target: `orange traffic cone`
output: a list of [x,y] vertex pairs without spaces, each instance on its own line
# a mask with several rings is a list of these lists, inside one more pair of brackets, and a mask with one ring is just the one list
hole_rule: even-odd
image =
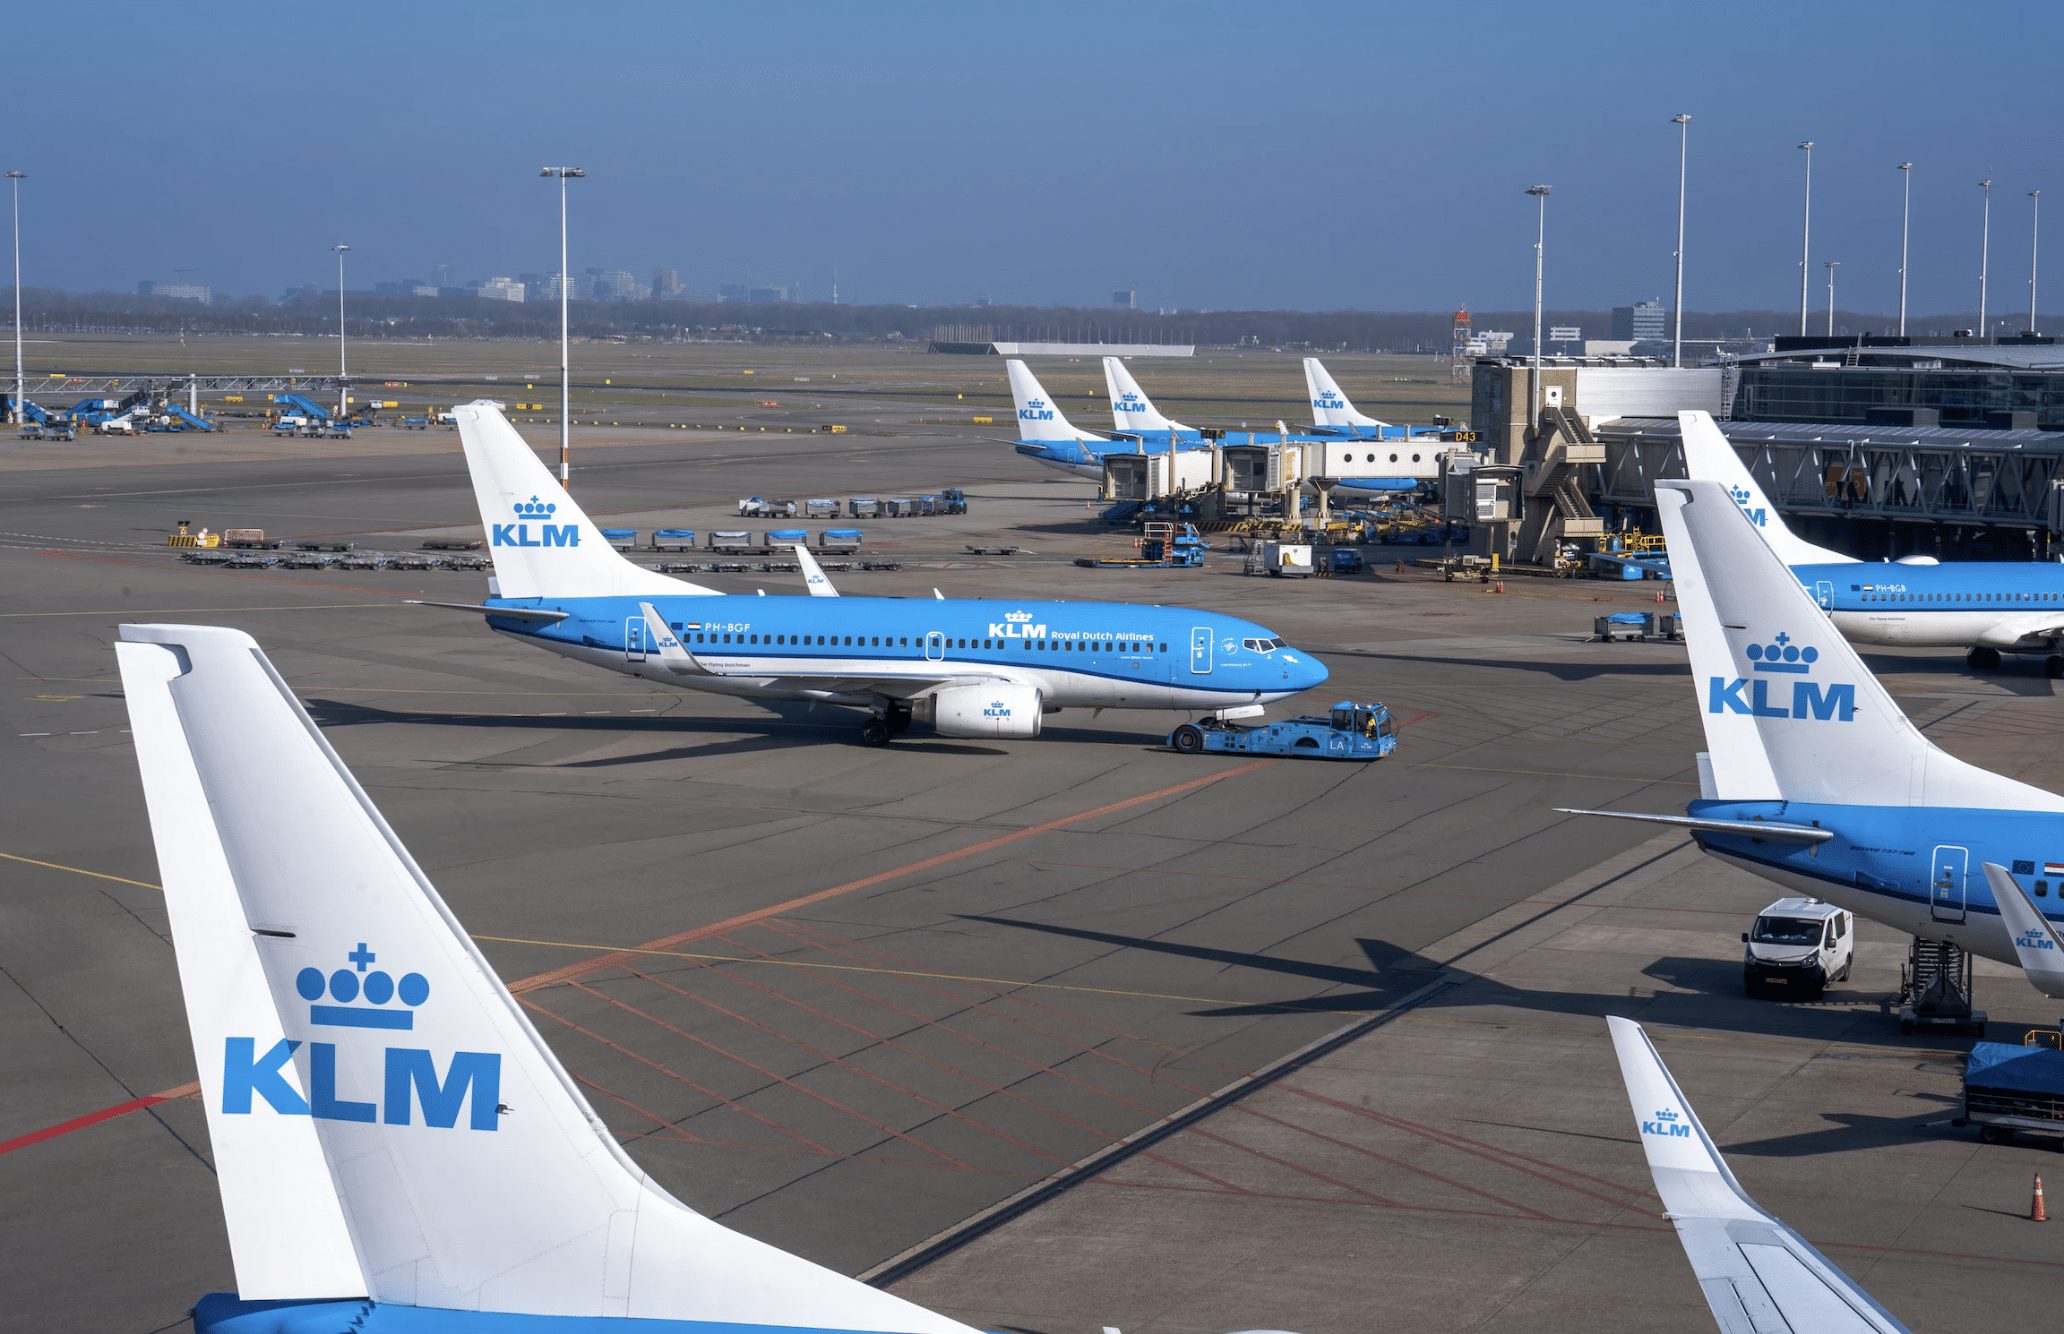
[[1664,593],[1659,589],[1655,595],[1655,602],[1662,605],[1665,601]]
[[1496,584],[1496,592],[1501,595],[1505,593],[1505,587],[1503,581],[1499,580]]
[[2047,1217],[2041,1178],[2039,1173],[2035,1175],[2030,1221],[2047,1222]]

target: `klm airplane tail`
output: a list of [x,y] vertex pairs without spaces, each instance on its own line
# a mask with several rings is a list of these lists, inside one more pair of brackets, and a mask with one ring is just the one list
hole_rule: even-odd
[[[628,1158],[407,851],[249,635],[225,628],[125,625],[117,652],[165,894],[239,1292],[202,1301],[196,1329],[358,1328],[374,1304],[468,1313],[654,1320],[640,1329],[761,1328],[972,1334],[964,1326],[722,1227],[677,1203]],[[475,1315],[466,1329],[502,1328]]]
[[478,402],[457,407],[454,412],[494,566],[498,594],[505,598],[716,594],[713,590],[639,567],[610,546],[598,528],[540,461],[495,404]]
[[1195,429],[1169,419],[1156,408],[1138,384],[1120,358],[1107,356],[1102,359],[1116,429],[1122,432],[1191,432]]
[[[1709,753],[1710,798],[1733,802],[1782,801],[1898,807],[1922,806],[2064,811],[2064,798],[1966,763],[1938,749],[1914,727],[1721,482],[1659,482],[1656,497],[1671,560]],[[1852,566],[1865,576],[1887,567]]]
[[1011,358],[1006,364],[1016,410],[1020,438],[1027,442],[1098,441],[1103,438],[1079,430],[1070,423],[1023,361]]
[[1688,478],[1722,484],[1762,533],[1766,541],[1787,565],[1854,563],[1856,558],[1806,542],[1793,534],[1760,485],[1707,411],[1679,411],[1678,416]]
[[1340,389],[1330,373],[1317,358],[1306,357],[1303,361],[1314,425],[1338,429],[1358,427],[1384,427],[1390,424],[1358,412]]

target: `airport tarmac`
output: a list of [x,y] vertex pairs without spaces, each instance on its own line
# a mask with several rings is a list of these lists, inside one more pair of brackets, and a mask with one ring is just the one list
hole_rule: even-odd
[[[1739,995],[1739,931],[1776,890],[1641,828],[1556,815],[1557,804],[1677,810],[1693,791],[1697,725],[1681,647],[1582,643],[1601,610],[1652,609],[1655,585],[1509,580],[1502,596],[1378,560],[1367,577],[1290,582],[1245,576],[1223,550],[1200,571],[1086,571],[1067,560],[1126,542],[1087,525],[1089,485],[1042,471],[1001,445],[886,404],[868,436],[584,430],[573,485],[596,517],[625,526],[736,526],[736,496],[885,495],[966,486],[970,515],[860,523],[899,571],[835,575],[848,593],[1095,597],[1196,604],[1250,616],[1327,661],[1334,678],[1308,702],[1381,698],[1403,723],[1400,751],[1375,766],[1177,756],[1160,747],[1171,714],[1058,715],[1039,741],[983,744],[915,734],[881,751],[854,745],[854,715],[658,690],[499,640],[467,616],[401,604],[478,597],[477,574],[205,569],[182,564],[161,543],[174,518],[399,549],[478,527],[454,435],[437,432],[332,446],[186,438],[175,461],[146,441],[39,447],[31,467],[0,446],[0,878],[0,1045],[11,1057],[0,1099],[0,1280],[20,1328],[177,1329],[196,1295],[233,1286],[149,838],[108,643],[125,619],[232,623],[256,634],[633,1156],[685,1202],[733,1226],[991,1328],[1067,1334],[1281,1330],[1707,1328],[1702,1300],[1655,1204],[1599,1015],[1641,1018],[1746,1185],[1917,1329],[1989,1330],[2041,1321],[2060,1276],[2059,1234],[2024,1221],[2030,1176],[2057,1156],[1950,1128],[1960,1040],[1901,1036],[1886,1012],[1904,950],[1888,931],[1865,929],[1855,979],[1818,1005],[1754,1003]],[[2053,684],[2021,666],[1981,679],[1950,654],[1876,658],[1916,721],[1957,754],[2050,787],[2064,786]],[[2055,1013],[2019,979],[1987,967],[1979,996],[2006,1041]],[[726,589],[800,592],[793,574],[697,576]],[[1023,555],[979,558],[963,547],[1009,542]]]

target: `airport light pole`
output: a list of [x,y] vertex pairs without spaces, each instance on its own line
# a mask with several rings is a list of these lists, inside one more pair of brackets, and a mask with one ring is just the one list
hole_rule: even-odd
[[10,405],[9,422],[17,424],[23,420],[23,398],[25,390],[22,347],[21,284],[20,249],[19,198],[20,183],[25,177],[25,172],[10,170],[4,174],[10,182],[12,198],[14,274],[14,339],[15,361],[14,394]]
[[1543,328],[1543,286],[1545,234],[1545,203],[1551,191],[1551,186],[1543,184],[1528,187],[1525,193],[1537,199],[1538,207],[1535,277],[1533,341],[1529,393],[1529,429],[1537,429],[1540,410],[1541,386],[1541,352]]
[[1675,254],[1675,323],[1673,341],[1673,367],[1681,367],[1681,357],[1683,318],[1683,262],[1686,198],[1686,173],[1688,162],[1688,126],[1692,118],[1689,114],[1677,114],[1671,121],[1680,127],[1680,161],[1677,239]]
[[540,177],[557,177],[561,186],[561,264],[559,278],[561,313],[561,374],[560,451],[559,480],[562,486],[570,488],[570,396],[569,325],[570,277],[568,271],[567,212],[567,180],[586,176],[584,169],[567,166],[548,166],[540,170]]
[[338,417],[349,417],[348,364],[347,357],[345,319],[345,255],[351,247],[340,242],[330,248],[337,254],[339,280],[339,333],[340,379]]
[[1988,177],[1979,183],[1984,194],[1981,235],[1980,299],[1979,303],[1977,336],[1982,339],[1989,336],[1986,324],[1986,308],[1989,261],[1989,199],[1993,181]]
[[1840,261],[1828,260],[1824,262],[1827,278],[1828,305],[1827,314],[1827,337],[1832,340],[1835,330],[1835,271]]
[[2037,263],[2039,251],[2039,211],[2041,189],[2028,191],[2033,205],[2031,228],[2031,270],[2029,282],[2030,290],[2030,308],[2028,330],[2030,334],[2036,333],[2037,311],[2036,307],[2037,291]]
[[1910,233],[1910,174],[1913,164],[1909,161],[1898,164],[1898,169],[1902,175],[1903,188],[1901,261],[1899,271],[1899,313],[1898,332],[1901,337],[1905,337],[1907,307],[1908,263],[1908,250]]
[[1797,147],[1805,152],[1804,205],[1802,228],[1802,248],[1800,264],[1800,309],[1799,332],[1802,337],[1807,333],[1808,306],[1808,290],[1810,267],[1810,252],[1811,158],[1814,141],[1808,140],[1799,142]]

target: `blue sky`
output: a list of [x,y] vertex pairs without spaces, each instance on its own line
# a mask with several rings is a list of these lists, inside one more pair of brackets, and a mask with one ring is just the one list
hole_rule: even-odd
[[1549,182],[1548,304],[1591,308],[1670,293],[1679,110],[1693,114],[1686,306],[1697,311],[1797,305],[1801,139],[1814,138],[1813,304],[1823,301],[1821,260],[1838,259],[1842,308],[1889,311],[1896,305],[1900,160],[1915,161],[1911,305],[1919,313],[1976,306],[1981,177],[1994,177],[1992,307],[2026,309],[2030,188],[2051,187],[2064,242],[2058,89],[2045,64],[2064,39],[2064,7],[2048,4],[1339,4],[591,3],[93,4],[68,8],[65,31],[103,33],[106,80],[70,46],[62,69],[10,99],[3,165],[32,173],[24,194],[24,284],[107,289],[188,275],[229,293],[333,282],[332,242],[352,244],[352,288],[450,265],[461,278],[555,267],[557,203],[536,168],[565,160],[592,172],[575,186],[573,267],[678,268],[692,289],[745,277],[827,293],[834,263],[846,301],[1101,303],[1115,286],[1137,285],[1143,305],[1227,308],[1515,309],[1531,304],[1532,182]]

